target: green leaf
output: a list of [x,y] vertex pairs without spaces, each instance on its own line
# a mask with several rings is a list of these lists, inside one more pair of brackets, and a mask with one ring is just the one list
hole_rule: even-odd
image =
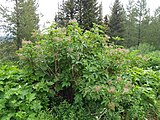
[[62,87],[67,87],[71,85],[71,84],[72,83],[63,81],[62,83]]
[[35,99],[36,99],[36,93],[29,93],[26,95],[26,99],[27,99],[29,103]]
[[2,120],[11,120],[11,117],[14,116],[14,113],[10,113],[6,115],[3,115],[1,119]]
[[42,107],[40,101],[36,100],[34,100],[31,104],[31,109],[32,109],[37,112],[41,110]]
[[20,119],[24,118],[24,115],[27,114],[23,111],[19,111],[16,113],[16,117],[20,118]]

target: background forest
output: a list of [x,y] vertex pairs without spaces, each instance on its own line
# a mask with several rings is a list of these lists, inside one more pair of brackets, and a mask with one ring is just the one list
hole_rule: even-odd
[[[139,45],[144,50],[158,50],[160,49],[159,31],[160,11],[159,7],[154,10],[154,13],[150,14],[150,8],[147,8],[147,0],[129,0],[127,7],[124,8],[120,1],[116,0],[111,8],[110,15],[103,15],[102,10],[102,3],[99,3],[95,0],[86,1],[80,0],[66,0],[68,1],[63,1],[57,5],[58,11],[55,16],[55,21],[59,27],[63,27],[67,25],[70,19],[75,19],[83,30],[89,30],[93,27],[93,23],[99,24],[104,27],[105,33],[110,37],[110,41],[116,43],[114,44],[122,45],[127,48],[139,49]],[[2,56],[5,56],[4,59],[13,56],[9,54],[22,46],[21,43],[23,39],[30,40],[33,31],[39,31],[39,22],[40,18],[38,14],[37,15],[38,4],[35,0],[23,1],[13,0],[12,3],[14,5],[13,9],[8,8],[1,4],[1,28],[4,32],[7,37],[2,34],[1,38],[11,39],[14,40],[15,44],[9,43],[16,47],[14,48],[5,50],[6,47],[1,49]],[[123,38],[123,41],[116,42],[111,38],[118,37]],[[5,42],[9,42],[6,39]],[[9,55],[5,55],[5,53],[8,54]],[[6,45],[8,44],[3,43]]]
[[160,120],[160,33],[160,7],[156,8],[153,14],[150,13],[150,9],[147,6],[147,0],[128,0],[128,4],[125,8],[120,0],[115,0],[109,15],[102,14],[102,3],[98,3],[97,0],[64,0],[57,5],[58,11],[54,17],[54,22],[48,27],[40,29],[39,22],[41,18],[37,11],[39,3],[35,0],[6,0],[14,6],[8,8],[3,4],[0,5],[0,29],[4,32],[0,37],[0,119],[3,120],[142,120],[146,119],[153,120]]

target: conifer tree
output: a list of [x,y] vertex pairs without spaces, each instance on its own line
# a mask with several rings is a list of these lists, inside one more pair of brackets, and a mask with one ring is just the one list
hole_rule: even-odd
[[82,28],[82,20],[83,22],[82,17],[82,13],[83,15],[82,11],[83,7],[82,0],[77,0],[77,10],[78,12],[77,17],[77,21],[80,27],[81,26]]
[[80,26],[85,30],[89,30],[91,27],[92,29],[93,23],[97,23],[97,24],[101,22],[102,16],[102,5],[98,6],[98,4],[97,0],[68,0],[64,2],[63,2],[61,6],[59,8],[58,16],[56,16],[56,22],[57,20],[59,25],[60,23],[63,27],[65,24],[63,23],[66,23],[67,24],[70,19],[76,19]]
[[83,5],[82,14],[82,25],[84,29],[84,30],[88,30],[93,27],[93,23],[98,23],[98,4],[97,0],[89,0],[85,1],[87,0],[82,0],[82,7]]
[[14,4],[13,11],[7,10],[9,9],[4,6],[1,8],[1,12],[4,19],[5,24],[4,28],[6,31],[6,32],[11,34],[16,42],[17,49],[21,48],[22,46],[22,41],[23,39],[30,40],[31,36],[32,36],[31,33],[33,30],[38,30],[38,26],[39,18],[37,13],[36,12],[38,7],[36,3],[36,0],[12,0],[11,2]]
[[115,0],[114,5],[113,5],[111,14],[109,22],[110,32],[110,36],[113,37],[118,37],[116,36],[123,38],[124,36],[124,30],[125,32],[124,24],[125,18],[124,9],[119,0]]
[[147,41],[147,39],[150,38],[150,34],[152,33],[149,33],[150,29],[149,27],[150,25],[150,19],[151,21],[150,16],[149,9],[147,8],[147,4],[146,0],[137,0],[136,2],[133,0],[129,0],[129,2],[127,6],[127,12],[126,10],[127,16],[126,15],[127,19],[126,17],[125,27],[126,31],[125,32],[125,36],[124,38],[126,39],[125,44],[126,47],[136,46],[138,47],[140,43],[148,42]]
[[137,25],[138,31],[138,39],[137,46],[141,43],[145,41],[146,31],[147,28],[146,28],[149,24],[150,19],[149,10],[147,7],[147,3],[146,0],[138,0],[136,4],[137,21],[138,27]]
[[29,40],[31,40],[31,38],[33,30],[38,30],[39,28],[39,24],[38,26],[39,21],[39,17],[37,13],[35,12],[37,12],[37,8],[38,6],[36,2],[36,0],[26,0],[28,1],[24,2],[23,11],[23,15],[21,19],[20,18],[21,27],[23,28],[21,32],[22,36],[24,36],[24,39]]
[[103,16],[102,11],[103,7],[102,6],[102,1],[98,7],[98,24],[102,25],[103,21]]
[[147,30],[148,34],[147,32],[146,42],[150,44],[151,45],[153,45],[156,49],[160,50],[160,35],[159,37],[160,29],[160,7],[158,7],[155,11],[151,21]]
[[104,18],[103,25],[104,23],[105,33],[108,35],[110,35],[109,22],[108,15],[105,15]]
[[136,46],[137,44],[138,39],[137,35],[138,37],[137,26],[137,21],[136,17],[137,17],[136,5],[134,0],[129,0],[126,10],[126,15],[127,13],[126,18],[127,16],[125,23],[125,32],[124,39],[125,37],[124,46],[127,47]]
[[58,12],[56,14],[54,20],[55,18],[55,22],[57,22],[60,27],[61,25],[64,26],[65,24],[64,10],[64,0],[63,0],[61,4],[58,2]]
[[106,14],[104,17],[104,24],[108,25],[109,23],[108,16]]
[[74,19],[78,18],[77,17],[77,1],[75,0],[69,0],[65,1],[63,0],[61,5],[58,5],[58,13],[55,19],[56,19],[56,22],[61,26],[66,26],[69,20]]

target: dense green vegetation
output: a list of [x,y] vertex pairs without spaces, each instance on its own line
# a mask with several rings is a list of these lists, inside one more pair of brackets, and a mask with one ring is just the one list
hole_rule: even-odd
[[[159,103],[160,83],[160,74],[159,69],[152,70],[152,67],[160,66],[155,56],[156,52],[147,53],[147,55],[142,54],[137,51],[132,51],[116,45],[110,44],[107,38],[103,32],[101,26],[94,24],[94,27],[89,31],[83,32],[76,22],[72,21],[66,28],[57,28],[55,23],[41,34],[35,33],[36,42],[27,41],[23,41],[23,47],[17,53],[19,60],[16,66],[11,63],[5,63],[1,65],[0,74],[0,119],[3,120],[50,120],[93,120],[110,120],[114,119],[118,120],[129,119],[137,119],[141,120],[148,119],[159,119],[160,115]],[[155,65],[153,61],[157,61],[157,65]]]
[[160,10],[157,8],[154,15],[150,17],[150,12],[147,6],[146,0],[129,0],[126,10],[119,0],[115,0],[111,11],[111,15],[105,15],[103,21],[102,4],[98,4],[97,0],[68,0],[64,1],[59,6],[59,10],[55,18],[55,22],[51,26],[40,31],[38,26],[39,18],[36,12],[37,8],[36,0],[12,0],[14,7],[10,9],[4,6],[0,6],[0,15],[4,19],[0,18],[1,23],[0,26],[8,36],[8,41],[0,37],[0,120],[160,120],[160,59],[159,42]]

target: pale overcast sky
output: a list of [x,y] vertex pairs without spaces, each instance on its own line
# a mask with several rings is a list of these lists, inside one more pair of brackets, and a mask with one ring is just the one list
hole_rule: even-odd
[[[54,19],[55,14],[57,11],[58,2],[60,2],[63,0],[39,0],[39,11],[44,15],[41,19],[41,24],[45,23],[47,21],[53,21]],[[103,6],[103,12],[104,16],[105,14],[109,14],[110,12],[110,6],[112,6],[115,0],[98,0],[98,2],[102,2]],[[160,7],[160,0],[147,0],[148,7],[152,10],[150,11],[153,12],[159,5]],[[124,6],[125,8],[127,3],[128,5],[128,0],[120,0],[121,2]]]

